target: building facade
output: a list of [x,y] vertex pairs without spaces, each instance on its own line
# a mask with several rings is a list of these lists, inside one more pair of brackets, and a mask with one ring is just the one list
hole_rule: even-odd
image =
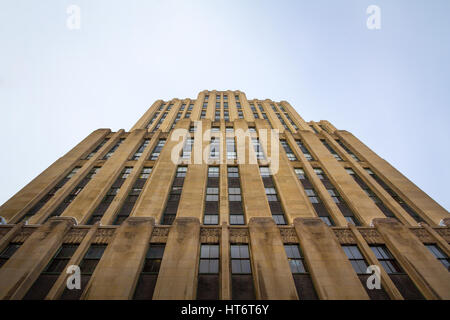
[[157,100],[129,131],[100,129],[93,132],[0,207],[0,299],[290,299],[450,299],[449,257],[450,253],[450,214],[398,171],[349,132],[337,129],[328,121],[306,122],[287,101],[249,100],[241,91],[203,91],[194,99]]

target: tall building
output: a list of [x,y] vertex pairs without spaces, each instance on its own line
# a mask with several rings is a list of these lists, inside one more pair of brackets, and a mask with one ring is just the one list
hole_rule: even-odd
[[450,214],[398,171],[349,132],[336,129],[329,121],[305,122],[287,101],[249,100],[241,91],[203,91],[194,99],[157,100],[129,131],[100,129],[93,132],[0,207],[0,214],[4,223],[0,226],[0,299],[364,299],[450,299],[449,257],[450,253]]

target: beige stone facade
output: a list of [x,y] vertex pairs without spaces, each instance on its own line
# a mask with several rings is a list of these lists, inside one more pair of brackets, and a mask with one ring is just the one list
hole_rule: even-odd
[[[284,300],[309,299],[450,299],[450,277],[448,269],[450,250],[450,215],[444,208],[349,132],[337,129],[328,121],[306,122],[287,101],[249,100],[241,91],[203,91],[194,99],[157,100],[129,131],[96,130],[32,181],[0,207],[0,215],[7,223],[0,225],[0,299],[280,299]],[[65,273],[69,265],[80,266],[81,288],[69,290],[65,285],[71,274]],[[367,266],[378,266],[382,289],[368,289]],[[211,143],[216,138],[217,154]],[[235,136],[244,131],[245,137]]]

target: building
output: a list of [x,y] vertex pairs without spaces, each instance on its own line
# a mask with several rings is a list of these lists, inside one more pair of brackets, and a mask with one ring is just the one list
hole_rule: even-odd
[[[5,223],[0,226],[0,299],[450,299],[450,280],[449,269],[450,216],[447,211],[349,132],[336,129],[329,121],[305,122],[288,102],[276,102],[269,100],[248,100],[241,91],[202,91],[195,100],[156,101],[129,131],[100,129],[93,132],[0,207],[0,215]],[[377,284],[377,273],[381,278],[381,289],[368,289],[367,282]],[[67,281],[76,286],[79,278],[81,289],[67,287]],[[77,279],[77,265],[81,274]]]

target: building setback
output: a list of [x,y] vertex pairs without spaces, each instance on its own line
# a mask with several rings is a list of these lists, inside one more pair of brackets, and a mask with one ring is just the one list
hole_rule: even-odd
[[[249,100],[241,91],[203,91],[194,99],[157,100],[129,131],[100,129],[93,132],[0,207],[0,215],[5,223],[0,226],[0,299],[325,299],[450,299],[449,257],[450,253],[450,214],[398,171],[349,132],[336,129],[329,121],[305,122],[287,101]],[[67,289],[67,268],[72,265],[81,267],[81,289]],[[381,289],[367,288],[368,266],[380,267]],[[246,139],[241,139],[238,132],[246,132]]]

